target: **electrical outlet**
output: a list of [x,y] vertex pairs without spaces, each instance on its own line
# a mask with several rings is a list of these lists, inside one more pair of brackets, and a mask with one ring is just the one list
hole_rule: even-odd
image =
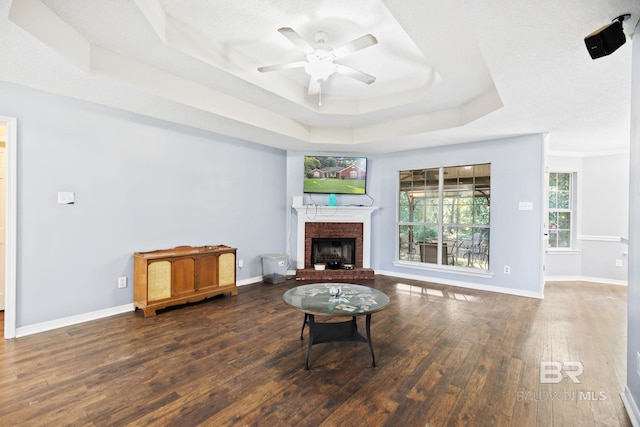
[[623,263],[622,264],[622,259],[616,259],[615,262],[615,266],[618,267],[622,267]]
[[504,267],[504,274],[509,274],[511,273],[510,266],[506,265]]
[[237,267],[241,269],[242,267],[243,269],[244,263],[243,259],[238,259],[237,263]]
[[118,288],[126,288],[127,286],[127,277],[125,276],[118,278]]
[[58,192],[58,204],[74,204],[75,202],[75,196],[74,192]]

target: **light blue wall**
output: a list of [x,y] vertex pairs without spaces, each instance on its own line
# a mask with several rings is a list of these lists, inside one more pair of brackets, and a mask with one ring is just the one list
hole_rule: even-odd
[[[283,222],[286,199],[286,152],[111,109],[0,82],[0,115],[18,118],[18,158],[17,327],[25,326],[132,303],[132,253],[184,245],[223,244],[238,248],[238,258],[244,259],[245,266],[237,272],[239,280],[261,276],[261,254],[285,251],[285,228]],[[75,205],[57,205],[58,191],[73,191],[77,196]],[[127,289],[117,289],[118,276],[128,276],[130,285]]]
[[[381,155],[368,155],[367,191],[371,199],[364,196],[349,196],[338,200],[339,205],[355,204],[372,205],[380,208],[372,215],[372,240],[371,263],[374,270],[402,276],[407,276],[493,290],[501,290],[531,296],[541,296],[542,225],[543,135],[534,135]],[[397,231],[398,171],[408,169],[471,164],[492,163],[491,225],[491,270],[493,277],[470,277],[465,275],[413,269],[396,266]],[[312,153],[290,152],[288,156],[288,199],[296,195],[302,195],[303,155]],[[289,243],[289,254],[295,254],[295,228],[291,224],[291,215],[288,220],[291,228]],[[518,211],[520,201],[533,202],[534,211]],[[511,275],[503,275],[503,265],[511,266]],[[305,196],[305,202],[310,202],[309,196]]]
[[[542,225],[543,135],[532,135],[434,148],[391,154],[380,160],[381,165],[377,182],[381,185],[380,205],[384,207],[376,218],[373,226],[375,250],[373,263],[376,269],[398,274],[472,287],[500,290],[523,295],[541,296]],[[491,188],[490,271],[494,277],[473,277],[447,272],[428,270],[418,270],[395,265],[397,242],[397,176],[399,170],[472,164],[491,163]],[[534,211],[519,211],[519,202],[533,202]],[[511,274],[505,275],[502,268],[506,265],[511,266]]]
[[[546,160],[548,170],[554,172],[575,172],[577,176],[575,187],[577,198],[573,225],[576,232],[573,251],[546,251],[545,260],[545,276],[552,280],[592,280],[617,283],[627,283],[628,245],[621,240],[628,238],[629,178],[629,154],[621,153],[584,157],[549,156]],[[615,260],[622,260],[622,267],[616,267]]]
[[[584,158],[584,177],[582,181],[583,189],[581,193],[583,197],[580,234],[584,236],[582,242],[582,275],[586,277],[599,278],[622,282],[627,282],[627,256],[628,246],[619,240],[628,238],[629,180],[629,156],[624,154]],[[616,260],[622,261],[622,267],[616,267]]]
[[288,238],[287,252],[290,257],[290,268],[295,270],[296,262],[296,242],[297,234],[296,225],[297,217],[291,210],[293,196],[303,196],[304,204],[316,204],[325,207],[328,203],[328,194],[303,194],[304,169],[304,155],[328,155],[367,157],[367,195],[336,195],[336,201],[339,206],[352,205],[359,205],[368,206],[372,205],[379,206],[375,199],[380,193],[377,177],[379,176],[378,170],[379,166],[378,156],[359,152],[340,153],[334,152],[319,152],[311,150],[304,152],[292,151],[287,152],[287,190],[288,212],[287,216]]

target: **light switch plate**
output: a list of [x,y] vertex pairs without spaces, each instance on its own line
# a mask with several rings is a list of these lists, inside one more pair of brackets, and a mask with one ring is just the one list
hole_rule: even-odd
[[58,204],[74,204],[75,200],[75,196],[74,192],[58,192]]

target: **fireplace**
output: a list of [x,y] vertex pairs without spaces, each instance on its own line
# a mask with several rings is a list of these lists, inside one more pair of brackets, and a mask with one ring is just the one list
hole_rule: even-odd
[[[371,214],[378,208],[372,207],[350,206],[325,207],[293,206],[297,213],[296,280],[318,280],[347,281],[357,279],[374,279],[374,272],[370,267]],[[319,270],[314,270],[315,256],[313,249],[313,239],[339,240],[340,251],[345,252],[343,239],[349,239],[351,246],[342,257],[346,259],[342,264],[350,264],[349,269],[344,268]]]
[[[363,227],[361,223],[323,222],[308,222],[305,226],[305,268],[314,268],[315,261],[314,257],[313,242],[316,240],[327,243],[331,241],[342,242],[352,242],[351,245],[352,254],[348,254],[350,260],[349,264],[353,264],[355,268],[363,268],[362,252],[363,244]],[[338,249],[337,247],[333,247],[333,253],[325,255],[335,255]],[[340,249],[342,249],[342,243],[340,243]]]
[[356,253],[356,238],[312,238],[311,245],[311,265],[324,264],[329,269],[348,268],[353,269],[355,265]]

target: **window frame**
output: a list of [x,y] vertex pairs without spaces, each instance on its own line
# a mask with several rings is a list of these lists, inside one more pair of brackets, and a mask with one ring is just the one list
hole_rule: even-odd
[[[491,232],[490,209],[491,187],[491,162],[474,164],[433,167],[398,171],[397,223],[396,258],[399,263],[408,263],[429,268],[443,268],[488,273],[490,272],[490,236]],[[461,236],[468,237],[463,241],[472,242],[474,234],[482,234],[484,266],[476,266],[472,261],[470,266],[459,265],[458,252],[462,244]],[[424,261],[423,255],[412,246],[426,243],[424,238],[415,237],[416,234],[429,237],[429,245],[437,245],[437,253],[435,262]],[[472,175],[454,174],[447,179],[447,173],[458,168],[462,169],[473,168]],[[416,186],[416,193],[423,193],[414,199],[407,198],[416,182],[423,182],[422,187]],[[468,211],[467,216],[471,215],[472,221],[461,221],[461,211],[464,207]],[[485,192],[486,203],[477,203],[478,194]],[[456,222],[444,219],[445,208],[449,217],[456,217]],[[437,182],[428,178],[429,173],[438,175]],[[477,168],[488,167],[488,174],[482,174]],[[415,177],[420,174],[424,174],[424,181]],[[453,241],[451,252],[445,251]],[[455,256],[450,260],[453,265],[449,264],[449,256]],[[426,206],[419,206],[421,200]],[[477,219],[484,218],[484,224]],[[464,185],[470,185],[468,189],[464,189]],[[471,195],[464,195],[465,192],[471,192]],[[420,250],[428,250],[420,246]],[[417,218],[413,215],[418,212]],[[460,203],[461,200],[468,203]]]
[[[547,212],[546,217],[548,234],[547,239],[546,250],[553,252],[573,251],[576,250],[576,233],[575,228],[577,199],[576,201],[576,186],[577,176],[576,172],[557,170],[559,171],[549,171],[547,179]],[[569,228],[556,229],[559,231],[568,231],[569,243],[569,247],[551,246],[552,241],[551,236],[553,233],[552,228],[551,213],[569,213]],[[569,186],[567,199],[569,204],[569,208],[552,208],[550,204],[552,192],[557,194],[560,190],[556,190],[552,191],[552,175],[567,175],[569,178]],[[556,239],[557,243],[560,239]]]

